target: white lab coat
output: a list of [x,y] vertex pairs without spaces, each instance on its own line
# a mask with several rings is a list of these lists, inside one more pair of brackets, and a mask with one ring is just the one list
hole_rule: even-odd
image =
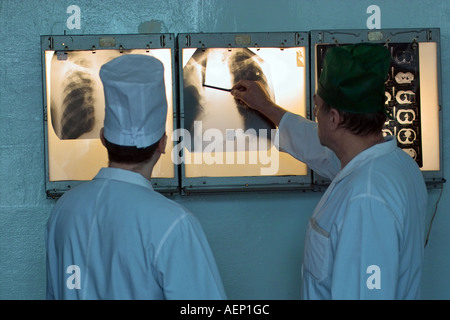
[[197,219],[183,207],[154,191],[150,182],[140,174],[125,170],[113,168],[102,168],[94,179],[79,186],[63,195],[56,204],[47,224],[46,244],[47,248],[47,299],[177,299],[181,300],[208,299],[226,299],[225,293],[216,263],[205,235]]
[[281,120],[279,127],[279,137],[280,149],[289,153],[306,164],[316,172],[332,181],[314,211],[307,229],[304,251],[302,271],[302,299],[418,299],[420,295],[424,241],[424,223],[426,212],[427,192],[422,173],[413,159],[398,147],[394,138],[388,136],[385,143],[378,144],[360,153],[341,170],[337,158],[331,150],[320,145],[317,133],[317,123],[287,112]]

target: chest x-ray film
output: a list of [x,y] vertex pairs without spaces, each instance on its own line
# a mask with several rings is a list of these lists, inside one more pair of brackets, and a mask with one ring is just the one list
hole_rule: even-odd
[[[168,108],[166,130],[168,137],[168,148],[171,148],[172,135],[174,123],[173,114],[173,50],[169,48],[150,49],[142,47],[146,49],[102,49],[80,50],[44,50],[45,89],[46,119],[47,155],[48,177],[48,183],[66,181],[80,181],[91,180],[97,173],[101,167],[108,166],[107,153],[99,138],[100,130],[103,126],[105,103],[102,83],[99,76],[99,72],[102,65],[123,54],[136,54],[151,55],[163,62]],[[153,178],[170,179],[175,178],[175,168],[170,156],[170,151],[161,156],[153,171]]]
[[[276,146],[277,142],[276,127],[267,118],[236,100],[230,93],[230,89],[240,80],[258,80],[270,96],[276,103],[289,111],[306,117],[307,75],[306,45],[280,47],[275,45],[245,46],[230,47],[224,38],[231,37],[232,44],[241,43],[253,36],[245,34],[244,39],[222,34],[214,42],[213,35],[206,36],[206,47],[185,47],[181,49],[181,109],[184,116],[182,126],[184,135],[182,140],[184,173],[185,178],[208,177],[250,177],[273,176],[306,176],[308,173],[306,165],[296,160],[286,153],[279,152]],[[201,41],[203,35],[197,35]],[[274,41],[279,45],[283,42]],[[221,39],[225,42],[220,45]],[[190,39],[193,43],[198,41]]]
[[[426,181],[429,173],[431,177],[428,182],[438,180],[440,169],[441,155],[440,149],[441,141],[440,137],[439,68],[439,30],[433,29],[431,30],[384,30],[371,32],[367,31],[363,33],[351,32],[333,33],[334,43],[320,43],[315,44],[316,65],[315,80],[316,87],[322,68],[322,64],[328,48],[332,46],[350,43],[362,35],[367,37],[365,41],[371,39],[387,47],[391,55],[391,63],[385,85],[385,103],[387,111],[392,115],[392,119],[387,119],[383,131],[384,136],[391,135],[396,138],[397,146],[403,150],[413,158],[424,174]],[[325,38],[330,35],[325,30],[321,36]],[[312,34],[320,36],[320,32]]]

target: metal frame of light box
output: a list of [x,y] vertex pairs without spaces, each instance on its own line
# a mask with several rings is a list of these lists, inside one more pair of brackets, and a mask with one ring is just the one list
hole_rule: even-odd
[[[67,191],[83,182],[82,180],[53,181],[49,181],[48,136],[47,102],[45,52],[49,50],[66,52],[71,51],[87,51],[91,50],[95,51],[106,50],[125,50],[144,49],[148,50],[157,49],[171,49],[172,77],[173,107],[173,130],[177,128],[178,117],[177,110],[176,63],[175,35],[170,33],[162,33],[158,34],[111,34],[89,35],[41,35],[41,43],[43,87],[44,136],[45,153],[45,184],[47,197],[52,198],[57,198]],[[152,178],[151,182],[155,190],[166,193],[173,193],[179,191],[179,168],[174,163],[174,177],[170,178]]]
[[[309,32],[255,32],[253,33],[181,33],[177,35],[178,47],[179,88],[180,114],[180,127],[184,129],[184,113],[185,107],[183,101],[183,71],[182,50],[186,48],[206,49],[211,48],[258,48],[273,47],[282,49],[292,47],[305,47],[305,53],[307,61],[305,65],[305,69],[306,75],[305,79],[306,109],[307,117],[310,118],[310,108],[308,107],[309,97],[309,36]],[[307,174],[295,176],[253,176],[219,177],[185,177],[185,165],[181,163],[181,189],[183,193],[221,191],[283,190],[288,189],[293,190],[297,189],[306,190],[312,189],[312,178],[311,171],[307,166]]]
[[[371,30],[365,29],[357,30],[353,29],[345,30],[316,30],[310,31],[310,54],[311,60],[310,105],[312,109],[314,106],[313,96],[315,92],[316,74],[316,45],[337,44],[351,44],[364,42],[386,44],[393,43],[436,42],[437,76],[439,113],[438,117],[439,127],[439,170],[433,171],[422,171],[426,183],[428,188],[440,188],[445,181],[443,174],[443,164],[442,135],[443,131],[441,76],[440,28],[420,28],[418,29],[379,29]],[[314,172],[312,172],[313,178],[313,184],[319,189],[328,185],[330,181]],[[312,118],[314,121],[314,114]]]

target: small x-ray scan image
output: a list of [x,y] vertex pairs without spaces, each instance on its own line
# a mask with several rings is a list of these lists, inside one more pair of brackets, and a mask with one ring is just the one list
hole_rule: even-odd
[[396,136],[398,146],[410,155],[417,163],[421,168],[423,165],[423,156],[421,129],[420,81],[419,56],[419,48],[418,44],[408,43],[391,43],[388,47],[391,53],[392,58],[387,81],[386,82],[386,96],[385,105],[392,115],[394,119],[388,119],[385,125],[384,134]]
[[[171,49],[157,49],[151,50],[139,49],[131,50],[105,50],[45,51],[46,98],[47,102],[47,125],[49,177],[50,181],[79,180],[90,180],[102,166],[107,166],[107,154],[99,139],[100,130],[103,126],[105,105],[103,87],[99,76],[99,72],[102,65],[123,54],[148,54],[154,56],[163,62],[165,69],[166,92],[168,101],[168,113],[166,129],[169,137],[173,133],[172,70]],[[174,168],[169,154],[162,156],[154,171],[154,177],[174,177]]]

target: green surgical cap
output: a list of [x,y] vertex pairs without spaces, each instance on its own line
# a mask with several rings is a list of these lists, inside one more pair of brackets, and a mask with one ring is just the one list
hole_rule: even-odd
[[340,110],[352,113],[369,113],[384,110],[385,102],[385,83],[390,62],[390,54],[385,46],[378,44],[355,44],[332,47],[327,50],[323,66],[323,70],[320,76],[317,93],[326,103]]

